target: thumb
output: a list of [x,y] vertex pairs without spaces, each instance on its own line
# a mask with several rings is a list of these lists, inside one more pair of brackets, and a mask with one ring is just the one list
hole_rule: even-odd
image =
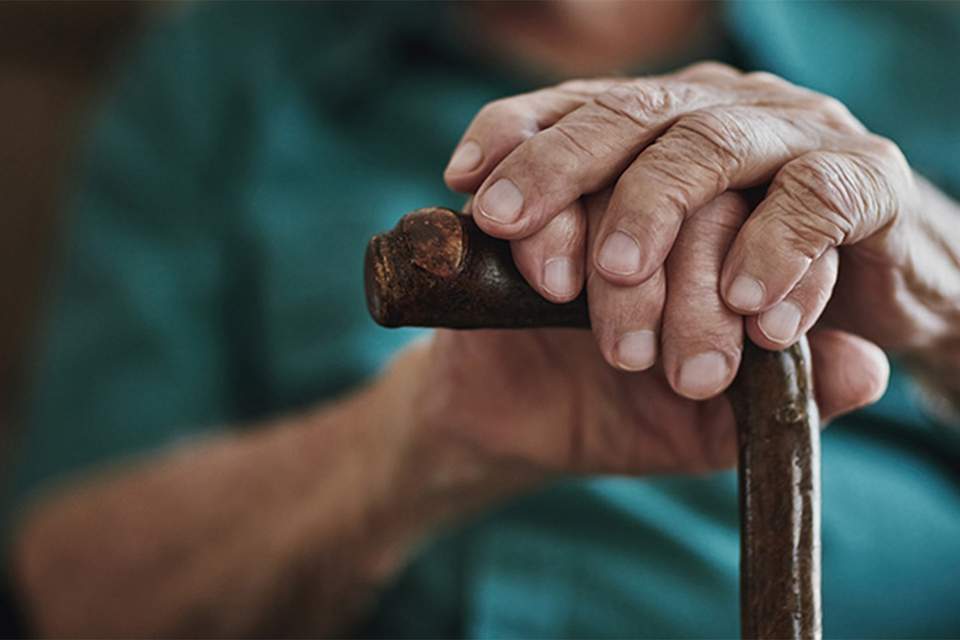
[[812,356],[815,391],[822,421],[826,422],[838,416],[873,403],[881,398],[886,389],[889,377],[889,364],[885,353],[875,344],[851,333],[830,329],[822,329],[810,333],[808,337]]

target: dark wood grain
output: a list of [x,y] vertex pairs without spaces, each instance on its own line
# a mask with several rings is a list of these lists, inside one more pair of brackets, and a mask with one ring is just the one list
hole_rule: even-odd
[[742,363],[730,395],[737,421],[739,457],[738,471],[741,531],[741,628],[743,638],[817,638],[821,637],[820,562],[820,481],[819,418],[814,399],[808,347],[805,340],[791,348],[780,352],[766,351],[750,343],[746,344]]
[[370,313],[379,324],[389,327],[412,326],[467,329],[476,328],[586,327],[589,323],[585,296],[566,304],[552,304],[532,290],[516,269],[508,243],[493,238],[481,232],[470,217],[444,208],[424,208],[404,216],[392,231],[376,236],[368,244],[365,272],[367,302]]
[[[744,638],[818,639],[821,634],[820,591],[820,546],[819,419],[814,401],[809,355],[805,339],[783,352],[769,352],[748,344],[730,395],[738,425],[741,538],[741,631]],[[589,327],[589,315],[585,295],[567,304],[551,304],[530,288],[515,267],[508,243],[485,236],[468,216],[439,208],[426,208],[405,215],[394,230],[374,237],[367,248],[365,281],[369,312],[378,323],[388,327],[411,326],[460,328]]]

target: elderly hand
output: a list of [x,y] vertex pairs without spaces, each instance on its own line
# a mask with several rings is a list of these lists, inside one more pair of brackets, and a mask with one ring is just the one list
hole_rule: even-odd
[[[422,446],[410,450],[427,450],[434,465],[448,445],[477,454],[487,469],[530,469],[541,473],[686,473],[710,471],[731,466],[736,460],[735,422],[728,399],[722,395],[698,402],[675,394],[659,367],[635,373],[609,367],[590,333],[576,330],[526,330],[522,331],[437,331],[426,345],[414,348],[413,369],[406,369],[403,377],[414,385],[415,432]],[[727,248],[749,209],[745,198],[728,192],[699,210],[684,224],[668,262],[668,272],[693,273],[698,277],[670,280],[671,305],[663,329],[666,340],[695,340],[693,318],[708,325],[739,353],[743,338],[742,318],[723,305],[717,287],[720,267]],[[815,390],[821,414],[825,420],[876,399],[886,384],[886,362],[883,353],[871,343],[841,331],[817,331],[810,333],[811,356],[816,369]],[[603,210],[603,198],[586,200],[588,216]],[[656,299],[638,301],[652,309]],[[497,478],[510,475],[504,471],[490,474]]]
[[[607,362],[624,370],[642,370],[654,364],[658,344],[670,386],[689,398],[712,397],[731,382],[740,358],[737,331],[703,300],[703,287],[717,287],[727,308],[748,317],[747,332],[761,347],[783,348],[808,331],[825,311],[838,276],[838,256],[842,256],[840,289],[827,310],[830,323],[899,350],[931,349],[947,338],[958,306],[957,243],[937,236],[956,233],[955,225],[933,224],[928,185],[915,177],[896,144],[870,133],[839,102],[764,73],[744,74],[720,64],[704,63],[668,76],[635,79],[579,81],[491,103],[476,116],[451,159],[445,178],[453,189],[476,193],[474,213],[478,225],[492,235],[513,240],[515,259],[528,281],[546,297],[560,302],[576,296],[586,278],[597,340]],[[690,225],[724,225],[719,274],[708,274],[702,256],[674,259],[672,252]],[[744,222],[696,213],[726,191],[769,185],[766,196]],[[588,215],[583,196],[598,193],[609,201]]]

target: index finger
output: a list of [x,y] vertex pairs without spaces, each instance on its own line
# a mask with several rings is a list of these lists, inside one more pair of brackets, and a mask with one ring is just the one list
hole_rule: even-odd
[[637,155],[684,113],[734,99],[734,94],[726,89],[675,78],[646,78],[616,84],[516,147],[486,178],[478,191],[477,208],[477,223],[487,233],[501,238],[516,239],[528,236],[537,231],[572,202],[609,184]]
[[448,186],[455,191],[466,193],[475,191],[487,175],[516,147],[543,129],[552,125],[564,116],[584,104],[616,82],[613,78],[571,81],[553,87],[490,102],[479,111],[464,133],[453,153],[444,173],[444,179]]

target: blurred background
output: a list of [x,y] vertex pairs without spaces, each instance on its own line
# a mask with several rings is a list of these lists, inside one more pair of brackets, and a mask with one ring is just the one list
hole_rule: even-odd
[[0,216],[0,422],[0,448],[7,443],[12,423],[12,406],[19,391],[43,281],[46,276],[57,226],[57,213],[69,159],[84,125],[92,118],[91,105],[118,50],[134,38],[150,12],[164,9],[146,2],[126,1],[80,1],[74,2],[0,2],[0,192],[3,198]]

